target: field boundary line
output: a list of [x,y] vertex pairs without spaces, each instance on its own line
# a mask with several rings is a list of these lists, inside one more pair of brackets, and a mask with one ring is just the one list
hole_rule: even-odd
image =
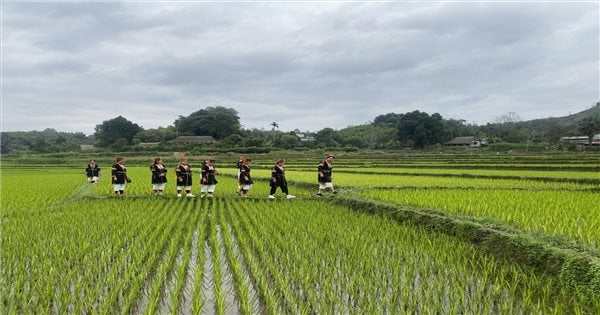
[[70,195],[65,198],[58,201],[49,206],[49,208],[55,208],[67,205],[78,201],[85,198],[93,197],[94,195],[92,192],[94,186],[90,184],[83,184],[73,191]]
[[455,237],[472,244],[481,250],[494,256],[500,260],[519,264],[538,273],[558,279],[557,283],[566,288],[584,292],[591,297],[600,298],[600,254],[565,244],[555,243],[537,239],[532,236],[507,226],[497,226],[476,221],[469,218],[457,217],[431,210],[408,207],[350,197],[341,197],[326,199],[331,203],[348,207],[358,212],[387,215],[400,222],[408,222],[425,228],[433,232],[438,232]]
[[548,182],[561,182],[568,183],[591,184],[600,184],[600,179],[588,178],[572,178],[550,177],[520,176],[506,175],[508,176],[498,175],[489,175],[463,174],[449,174],[421,173],[399,172],[377,172],[375,171],[355,172],[347,170],[336,170],[337,173],[358,174],[378,175],[407,176],[425,176],[440,177],[463,178],[497,179],[518,180],[524,180]]

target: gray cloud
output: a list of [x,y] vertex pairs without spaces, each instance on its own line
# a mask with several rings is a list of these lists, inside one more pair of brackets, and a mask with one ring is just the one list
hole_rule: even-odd
[[526,119],[565,115],[585,109],[599,100],[599,8],[597,3],[495,3],[46,3],[4,4],[3,9],[3,103],[2,114],[3,130],[55,129],[93,133],[93,128],[104,120],[122,115],[146,128],[169,125],[178,117],[208,106],[218,105],[236,108],[246,128],[268,128],[272,121],[278,121],[283,130],[317,130],[327,127],[338,128],[365,123],[380,114],[418,110],[484,124],[508,112],[515,112]]

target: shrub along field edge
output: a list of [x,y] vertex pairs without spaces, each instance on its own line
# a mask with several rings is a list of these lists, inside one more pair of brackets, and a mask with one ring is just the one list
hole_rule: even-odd
[[502,260],[509,261],[534,270],[535,272],[556,278],[561,285],[569,289],[581,291],[592,297],[600,297],[600,258],[591,253],[541,241],[525,234],[514,231],[510,228],[494,227],[487,226],[482,223],[438,213],[434,213],[413,208],[404,207],[349,197],[340,196],[336,198],[328,198],[329,202],[349,207],[356,211],[377,214],[390,215],[399,222],[409,222],[426,228],[430,230],[450,235],[471,243],[482,250]]

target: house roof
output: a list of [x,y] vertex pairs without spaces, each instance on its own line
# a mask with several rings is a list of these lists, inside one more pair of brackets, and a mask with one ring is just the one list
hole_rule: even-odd
[[93,145],[85,144],[81,144],[80,147],[81,150],[90,150],[95,149],[95,146]]
[[217,141],[211,136],[178,136],[174,141],[174,142],[179,143],[213,143]]
[[444,143],[447,144],[471,144],[477,139],[473,136],[468,136],[466,137],[457,137],[455,138],[451,141]]

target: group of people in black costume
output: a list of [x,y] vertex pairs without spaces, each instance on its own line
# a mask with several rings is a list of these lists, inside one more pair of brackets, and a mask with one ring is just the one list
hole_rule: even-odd
[[[285,174],[285,159],[278,159],[271,170],[269,199],[276,199],[275,194],[279,187],[288,200],[297,197],[290,194]],[[185,197],[196,197],[192,192],[192,169],[187,159],[182,158],[175,169],[177,188],[177,197],[183,197],[185,192]],[[218,182],[216,178],[217,171],[213,164],[215,159],[206,159],[202,163],[200,185],[201,185],[200,198],[207,197],[211,199],[214,195],[215,189]],[[322,196],[324,191],[329,191],[334,194],[338,192],[333,187],[331,172],[333,168],[332,164],[335,158],[332,154],[328,154],[325,159],[318,164],[318,182],[319,186],[317,196]],[[237,177],[238,185],[237,194],[241,197],[247,197],[254,182],[252,178],[250,165],[251,159],[246,157],[240,157],[237,163],[238,173]],[[111,179],[116,197],[123,197],[126,185],[132,181],[127,175],[127,170],[122,157],[118,157],[111,169]],[[152,179],[153,196],[163,196],[167,180],[168,171],[161,158],[157,156],[150,168]],[[100,168],[95,160],[91,160],[84,171],[90,184],[98,183]]]

